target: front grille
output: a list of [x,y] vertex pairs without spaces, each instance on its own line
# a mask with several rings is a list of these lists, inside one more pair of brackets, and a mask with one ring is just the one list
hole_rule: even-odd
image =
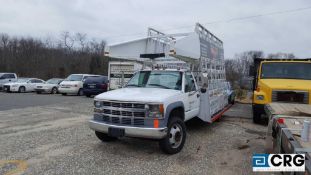
[[273,90],[272,93],[272,102],[284,102],[297,103],[308,104],[309,102],[309,93],[305,91],[300,91],[282,90]]
[[95,119],[100,120],[101,120],[107,123],[137,126],[143,126],[146,114],[145,105],[143,104],[138,103],[122,102],[106,101],[102,101],[102,107],[101,108],[96,110],[96,112],[100,113],[103,117],[99,117]]
[[136,126],[144,126],[145,122],[145,119],[143,118],[138,118],[122,117],[116,117],[104,115],[100,115],[96,114],[95,116],[94,114],[94,119],[98,121],[102,121],[106,123],[113,124],[131,125]]

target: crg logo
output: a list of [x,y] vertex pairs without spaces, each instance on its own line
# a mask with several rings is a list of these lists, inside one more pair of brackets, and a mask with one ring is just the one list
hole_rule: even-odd
[[255,154],[254,153],[252,162],[253,164],[253,171],[264,171],[268,172],[277,171],[284,171],[290,172],[294,171],[299,172],[304,172],[305,170],[305,155],[303,154]]

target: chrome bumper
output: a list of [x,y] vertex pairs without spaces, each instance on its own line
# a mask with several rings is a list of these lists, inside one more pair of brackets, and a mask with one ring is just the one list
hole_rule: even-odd
[[112,127],[113,128],[120,128],[125,129],[125,136],[134,137],[144,138],[157,139],[161,139],[165,137],[167,133],[167,128],[145,128],[141,127],[123,126],[113,125],[95,121],[96,120],[90,120],[89,123],[90,128],[93,130],[105,133],[108,133],[108,128]]

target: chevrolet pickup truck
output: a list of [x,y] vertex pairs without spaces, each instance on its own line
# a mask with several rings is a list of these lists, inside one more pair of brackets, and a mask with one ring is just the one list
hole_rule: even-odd
[[[230,91],[228,83],[225,79],[224,59],[223,55],[222,42],[202,26],[197,24],[194,32],[187,34],[182,34],[183,38],[176,39],[166,35],[153,29],[148,30],[157,33],[146,38],[109,46],[109,57],[126,58],[147,58],[148,63],[153,62],[152,66],[147,66],[136,72],[123,88],[106,92],[95,96],[94,101],[94,113],[93,117],[89,122],[90,128],[94,130],[97,137],[102,141],[111,141],[124,136],[131,137],[145,138],[158,140],[160,148],[166,153],[171,154],[175,154],[182,150],[186,139],[186,131],[185,122],[195,117],[199,118],[204,122],[212,122],[218,120],[221,116],[230,106],[229,102],[232,103]],[[172,61],[164,62],[174,58],[178,59],[193,60],[185,66],[181,68],[180,61],[176,62]],[[157,58],[161,58],[161,64],[158,62]]]

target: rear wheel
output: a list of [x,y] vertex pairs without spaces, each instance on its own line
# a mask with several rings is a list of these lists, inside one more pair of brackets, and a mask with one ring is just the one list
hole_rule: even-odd
[[95,136],[96,134],[97,138],[103,142],[107,142],[117,140],[117,138],[115,137],[108,136],[108,134],[96,131],[95,132]]
[[169,121],[168,124],[168,129],[167,136],[161,140],[160,139],[159,145],[162,151],[168,154],[175,154],[181,151],[184,145],[186,138],[186,129],[185,125],[183,121],[180,117],[174,116],[172,116]]
[[81,89],[80,88],[77,95],[79,96],[83,96],[83,90]]
[[23,86],[19,87],[18,93],[19,92],[20,93],[24,93],[26,90],[24,86]]
[[57,94],[57,88],[55,87],[53,87],[51,91],[51,94]]

